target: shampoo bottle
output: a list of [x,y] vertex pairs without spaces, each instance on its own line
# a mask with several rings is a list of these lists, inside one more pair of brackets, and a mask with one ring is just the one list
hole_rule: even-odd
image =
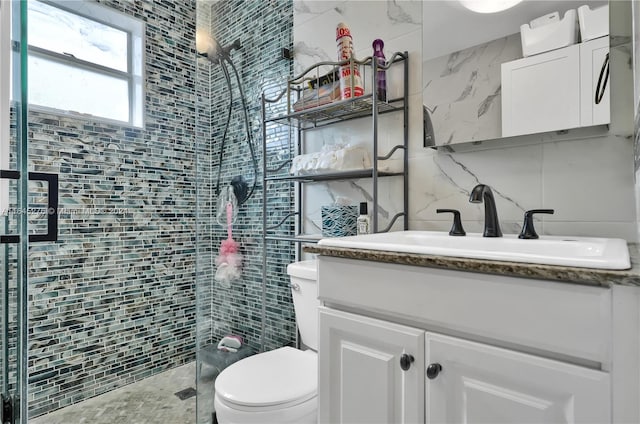
[[360,214],[357,220],[357,235],[367,234],[371,233],[370,221],[370,217],[368,215],[367,206],[367,202],[360,202]]

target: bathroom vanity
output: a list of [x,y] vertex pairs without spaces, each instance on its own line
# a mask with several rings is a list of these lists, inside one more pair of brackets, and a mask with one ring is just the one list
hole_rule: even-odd
[[640,271],[637,265],[637,248],[631,248],[632,270],[620,271],[501,262],[486,260],[322,246],[306,247],[307,252],[319,253],[319,297],[325,306],[320,308],[319,383],[319,423],[367,422],[371,423],[546,422],[639,422],[640,346]]

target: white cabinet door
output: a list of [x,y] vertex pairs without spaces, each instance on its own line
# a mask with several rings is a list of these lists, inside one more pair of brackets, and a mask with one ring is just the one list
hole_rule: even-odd
[[[609,37],[607,36],[585,42],[580,44],[581,78],[581,125],[584,126],[606,124],[610,123],[610,82],[606,78],[608,70],[605,66],[605,61],[609,52]],[[599,80],[600,82],[600,90],[603,91],[600,102],[596,105],[596,96]]]
[[435,378],[426,380],[426,423],[510,423],[611,423],[610,384],[609,374],[599,371],[539,357],[446,336],[426,333],[426,356],[428,364],[441,364],[442,370]]
[[513,61],[502,64],[502,136],[504,137],[575,128],[580,126],[580,45],[573,45],[568,47]]
[[[320,329],[319,348],[319,422],[335,424],[344,423],[424,423],[424,331],[383,321],[321,307],[319,314]],[[405,371],[401,367],[401,357],[410,355],[415,359]]]

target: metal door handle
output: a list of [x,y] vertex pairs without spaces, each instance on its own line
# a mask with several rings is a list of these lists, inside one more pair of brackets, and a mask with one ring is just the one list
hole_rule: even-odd
[[47,216],[47,232],[44,234],[29,234],[29,242],[57,241],[58,231],[58,174],[29,172],[29,180],[34,181],[45,181],[48,183]]
[[[595,105],[600,104],[604,95],[608,81],[609,75],[609,53],[607,53],[604,60],[599,76],[596,89],[595,96]],[[604,75],[604,81],[602,80]]]
[[[18,171],[4,170],[0,170],[0,179],[13,179],[18,180],[20,177],[20,172]],[[16,243],[20,243],[20,235],[0,235],[0,244]]]
[[[59,203],[58,198],[58,175],[49,173],[29,172],[28,174],[29,180],[44,181],[48,182],[47,217],[47,232],[44,234],[29,234],[29,242],[57,241],[58,231],[58,207]],[[20,179],[20,171],[0,170],[0,178],[7,179]],[[0,243],[20,243],[20,235],[0,235]]]

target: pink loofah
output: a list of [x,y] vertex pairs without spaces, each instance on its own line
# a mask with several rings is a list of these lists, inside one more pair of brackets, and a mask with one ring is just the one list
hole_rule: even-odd
[[220,248],[220,254],[221,256],[238,253],[239,249],[239,244],[235,241],[232,239],[227,239],[222,241]]
[[239,243],[233,240],[232,235],[232,205],[230,201],[226,206],[227,218],[227,238],[221,242],[220,253],[216,261],[218,268],[216,275],[216,279],[222,283],[227,284],[231,281],[240,277],[240,268],[242,260],[242,255],[238,253],[239,251]]

